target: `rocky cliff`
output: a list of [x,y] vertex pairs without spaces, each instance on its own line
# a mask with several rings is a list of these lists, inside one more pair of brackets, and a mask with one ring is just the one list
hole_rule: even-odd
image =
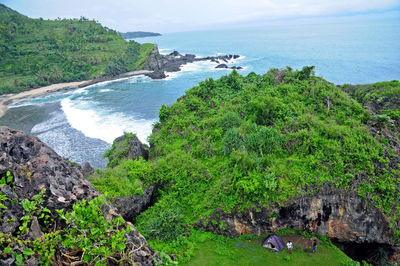
[[231,55],[215,56],[199,58],[192,54],[187,54],[183,55],[176,51],[173,52],[167,55],[163,55],[159,53],[158,47],[159,46],[155,45],[153,50],[149,53],[146,59],[143,70],[150,70],[154,72],[146,75],[152,78],[157,79],[161,79],[166,77],[165,72],[176,72],[181,70],[181,66],[190,63],[200,61],[209,61],[213,62],[217,64],[216,68],[221,68],[242,69],[242,67],[235,66],[229,67],[224,63],[228,63],[232,60],[237,59],[241,56],[237,55]]
[[[75,202],[94,199],[99,194],[83,176],[82,169],[74,165],[58,155],[50,148],[35,137],[26,134],[20,131],[10,129],[6,127],[0,127],[0,181],[0,212],[0,245],[2,252],[9,245],[8,241],[3,242],[4,238],[14,239],[17,235],[19,240],[32,241],[43,236],[42,228],[54,231],[64,229],[65,223],[59,220],[55,210],[60,209],[70,210]],[[125,235],[127,248],[132,248],[132,255],[136,265],[154,265],[154,258],[158,260],[158,255],[150,248],[145,239],[132,224],[128,224],[133,230]],[[14,255],[7,255],[7,253],[1,253],[0,265],[13,265],[18,257],[18,253],[29,247],[29,242],[19,242],[24,244],[11,246]],[[43,217],[36,217],[32,216],[38,206],[31,207],[26,203],[35,201],[35,196],[43,192],[41,202],[43,209],[49,209],[45,213],[50,215],[43,224]],[[106,220],[110,223],[116,218],[120,217],[116,210],[112,205],[105,203],[102,209]],[[66,262],[67,249],[57,251],[51,260],[55,263]],[[35,265],[42,256],[34,255],[26,263]],[[29,220],[27,230],[23,229],[23,221]]]
[[[327,236],[332,239],[342,242],[367,243],[387,244],[396,245],[393,233],[388,224],[383,213],[365,200],[357,195],[330,188],[326,186],[323,191],[313,196],[298,197],[280,206],[273,206],[248,209],[243,212],[239,212],[234,209],[230,214],[220,210],[215,211],[211,216],[208,223],[201,222],[197,225],[208,230],[232,237],[237,237],[244,234],[250,234],[259,235],[285,228],[290,228],[312,232]],[[224,226],[220,227],[221,221]]]

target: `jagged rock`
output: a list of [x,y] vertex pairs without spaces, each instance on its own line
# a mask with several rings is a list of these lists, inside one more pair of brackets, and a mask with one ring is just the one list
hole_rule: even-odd
[[[167,55],[162,55],[159,53],[157,45],[155,45],[153,50],[149,54],[147,58],[143,67],[144,70],[150,70],[154,72],[146,75],[152,78],[157,79],[165,78],[166,77],[164,72],[176,72],[181,70],[181,66],[185,64],[200,61],[210,61],[219,63],[221,61],[228,63],[230,60],[239,58],[239,55],[227,55],[211,57],[197,58],[192,54],[187,54],[183,55],[176,51],[173,52]],[[238,66],[237,69],[241,69]]]
[[[140,142],[136,135],[132,138],[130,138],[128,142],[126,147],[122,147],[126,152],[123,157],[123,158],[128,159],[137,159],[141,157],[146,160],[148,160],[148,151],[147,147]],[[124,143],[126,139],[126,135],[122,135],[114,140],[114,141],[117,145],[118,147],[118,143]]]
[[34,241],[32,240],[34,240],[41,237],[43,234],[40,227],[37,217],[34,217],[31,223],[29,234],[28,233],[30,240]]
[[229,67],[225,64],[220,64],[215,67],[216,68],[223,68],[227,69]]
[[39,193],[42,189],[46,189],[47,207],[52,210],[69,207],[78,200],[86,199],[89,200],[99,194],[90,183],[84,178],[82,173],[79,168],[75,167],[69,162],[57,154],[50,148],[35,137],[28,135],[21,131],[14,130],[7,127],[0,127],[0,176],[4,176],[9,170],[14,178],[14,191],[18,198],[23,199],[30,199],[35,195]]
[[94,173],[94,169],[93,168],[90,164],[89,162],[85,162],[83,166],[82,167],[82,173],[84,178],[86,178]]
[[17,196],[12,190],[9,186],[4,186],[0,187],[0,192],[12,201],[4,202],[2,203],[8,208],[4,210],[0,210],[2,211],[2,215],[0,218],[0,231],[4,233],[5,234],[12,233],[16,231],[20,225],[19,220],[23,215],[23,207],[18,204],[12,204],[11,202],[15,201],[19,198]]
[[158,71],[160,70],[156,71],[155,71],[151,73],[145,74],[147,76],[153,79],[163,79],[167,77],[168,76],[166,76],[164,71]]
[[[226,213],[221,210],[216,210],[209,219],[209,221],[218,221],[216,223],[200,221],[197,226],[206,230],[233,237],[237,237],[243,234],[250,234],[259,235],[286,228],[291,228],[313,232],[327,236],[338,241],[358,243],[375,243],[395,245],[396,243],[392,229],[390,229],[383,213],[367,201],[356,194],[346,193],[336,189],[326,188],[322,192],[313,196],[298,197],[288,202],[282,206],[266,207],[260,207],[258,210],[252,209],[241,212],[234,210],[230,213]],[[223,230],[218,226],[220,222],[226,225]]]
[[152,199],[153,193],[155,190],[155,186],[153,185],[145,189],[143,195],[134,195],[128,198],[122,197],[118,197],[113,199],[119,214],[126,220],[131,222],[135,222],[135,218],[142,212],[145,211],[150,204]]
[[178,56],[182,56],[179,52],[175,51],[173,52],[168,55],[177,57]]
[[[85,199],[90,200],[99,194],[83,176],[82,168],[74,165],[58,155],[50,148],[35,137],[28,135],[21,131],[10,129],[6,127],[0,127],[0,177],[5,176],[8,170],[14,177],[12,183],[0,187],[0,192],[6,195],[8,200],[2,203],[8,208],[0,212],[0,229],[2,233],[15,235],[20,225],[19,221],[26,213],[20,203],[25,199],[32,200],[33,196],[39,194],[42,189],[46,189],[43,206],[51,210],[54,215],[56,209],[70,209],[76,201]],[[154,258],[159,261],[159,256],[150,247],[145,239],[131,223],[133,230],[125,235],[127,248],[134,251],[134,257],[136,265],[154,265]],[[30,231],[20,237],[24,239],[37,239],[43,235],[38,221],[35,216],[29,226]],[[103,208],[105,218],[109,221],[113,218],[120,216],[114,206],[106,203]],[[0,265],[12,265],[16,262],[13,257],[2,254],[0,258]],[[132,143],[133,150],[131,156],[136,156],[140,151],[143,155],[139,141],[135,139]],[[25,265],[37,265],[38,261],[35,257],[25,261]],[[12,248],[20,254],[24,251],[23,247],[16,246]],[[58,230],[62,223],[55,223]]]

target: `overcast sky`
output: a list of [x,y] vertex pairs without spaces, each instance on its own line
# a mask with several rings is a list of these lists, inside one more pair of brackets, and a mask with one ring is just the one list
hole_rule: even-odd
[[161,32],[161,33],[182,31],[240,27],[244,25],[255,25],[277,21],[289,21],[301,18],[335,16],[350,16],[368,14],[400,13],[400,0],[139,0],[4,0],[0,0],[4,4],[27,16],[35,18],[42,17],[46,19],[65,18],[78,18],[82,16],[99,21],[102,25],[121,31],[135,31],[139,30]]

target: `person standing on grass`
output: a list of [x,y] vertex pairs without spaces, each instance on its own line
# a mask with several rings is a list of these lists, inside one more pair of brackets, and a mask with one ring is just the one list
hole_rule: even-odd
[[291,254],[292,254],[293,247],[293,243],[289,240],[287,243],[288,252]]
[[313,255],[316,251],[317,245],[317,241],[315,240],[314,240],[312,249]]

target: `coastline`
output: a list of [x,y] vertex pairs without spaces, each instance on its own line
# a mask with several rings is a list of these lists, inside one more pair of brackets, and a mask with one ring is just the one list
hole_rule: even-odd
[[21,92],[16,94],[9,94],[3,95],[0,99],[0,118],[4,115],[10,106],[25,100],[37,97],[61,90],[73,89],[87,86],[101,82],[107,81],[111,81],[134,76],[147,74],[154,73],[150,70],[138,70],[121,74],[117,76],[97,78],[95,79],[80,81],[53,84],[46,86],[26,91]]

